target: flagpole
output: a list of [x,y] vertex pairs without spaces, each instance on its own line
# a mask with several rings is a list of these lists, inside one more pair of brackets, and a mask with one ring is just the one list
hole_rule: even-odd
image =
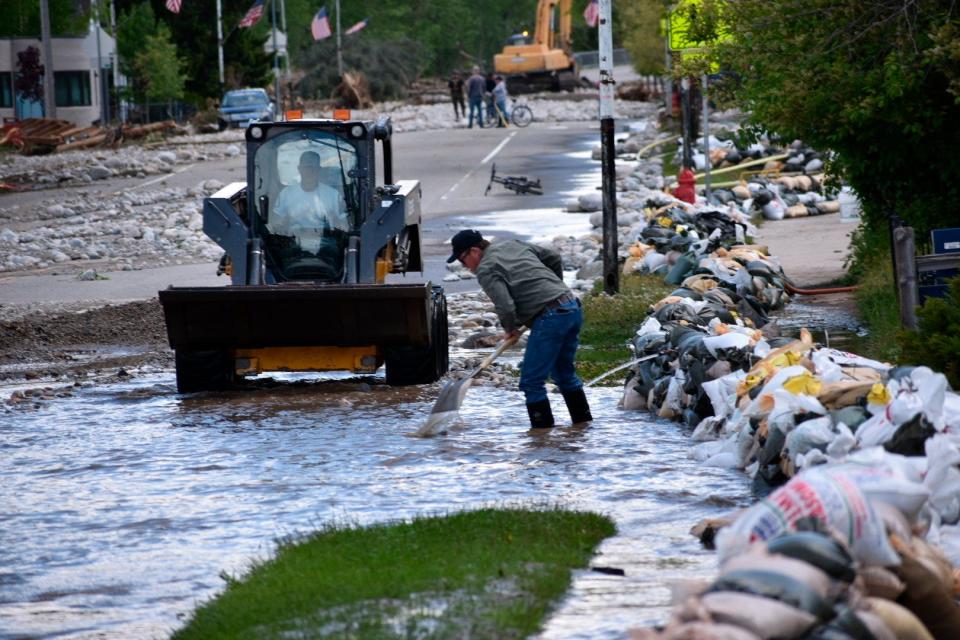
[[612,0],[600,0],[599,5],[599,106],[601,141],[602,192],[602,235],[604,290],[609,296],[615,294],[619,291],[618,232],[616,202],[614,126],[613,102],[614,94],[612,29]]
[[271,3],[273,47],[274,57],[273,63],[275,79],[275,89],[276,109],[275,118],[279,120],[281,112],[283,114],[281,95],[281,89],[278,57],[279,53],[277,39],[277,23],[276,8],[277,0],[273,0]]
[[224,65],[223,42],[224,42],[222,26],[222,11],[221,0],[216,0],[216,7],[217,36],[218,42],[218,77],[221,90],[222,90],[225,83],[224,72]]
[[337,48],[337,54],[338,74],[342,81],[343,73],[342,51],[341,46],[341,21],[340,0],[336,0],[336,26]]
[[286,40],[284,55],[285,74],[288,81],[291,79],[290,63],[289,58],[289,34],[287,28],[285,9],[285,1],[281,0],[281,20],[282,32],[284,33]]

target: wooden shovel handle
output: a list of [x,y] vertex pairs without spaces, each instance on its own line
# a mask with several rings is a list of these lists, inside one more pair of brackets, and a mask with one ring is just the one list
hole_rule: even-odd
[[492,353],[488,355],[472,373],[467,377],[471,378],[475,376],[490,365],[503,351],[517,342],[519,338],[527,327],[521,326],[516,334],[510,336],[502,341]]

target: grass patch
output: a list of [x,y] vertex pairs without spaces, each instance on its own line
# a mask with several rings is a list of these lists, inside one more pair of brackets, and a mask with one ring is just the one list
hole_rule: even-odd
[[254,565],[242,579],[229,579],[224,592],[195,611],[185,627],[172,635],[174,640],[229,638],[440,638],[525,638],[539,630],[552,603],[568,589],[572,569],[585,567],[598,543],[616,532],[611,519],[593,513],[568,511],[557,508],[531,509],[478,509],[446,516],[421,517],[405,522],[364,527],[330,525],[308,536],[280,543],[274,558]]
[[856,300],[860,317],[869,331],[868,335],[855,341],[852,349],[864,356],[884,361],[897,362],[900,352],[897,337],[900,328],[899,305],[895,291],[890,256],[886,251],[875,251],[863,260],[858,279],[860,288],[856,293]]
[[[646,274],[633,274],[621,277],[619,295],[608,296],[598,291],[584,298],[584,324],[580,334],[580,348],[577,354],[576,363],[578,374],[587,381],[631,359],[631,354],[626,345],[640,323],[646,318],[649,307],[673,291],[675,287],[665,284],[661,276]],[[626,370],[613,375],[597,384],[617,387],[622,384],[627,374]]]

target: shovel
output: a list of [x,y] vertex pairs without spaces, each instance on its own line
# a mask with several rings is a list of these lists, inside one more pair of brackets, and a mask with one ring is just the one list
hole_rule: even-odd
[[479,366],[462,379],[448,382],[441,390],[426,423],[415,432],[418,437],[429,437],[437,434],[443,425],[447,424],[455,418],[466,394],[474,378],[491,364],[506,349],[516,343],[520,336],[525,331],[527,327],[519,327],[518,333],[505,339],[497,346],[495,350],[482,361]]

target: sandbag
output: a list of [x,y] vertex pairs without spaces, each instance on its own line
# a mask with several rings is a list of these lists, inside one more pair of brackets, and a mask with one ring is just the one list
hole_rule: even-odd
[[[911,611],[922,623],[934,638],[941,639],[953,639],[960,638],[960,607],[954,599],[953,594],[944,588],[941,578],[932,570],[918,559],[915,552],[905,543],[894,536],[890,538],[901,556],[901,564],[895,572],[906,585],[906,589],[897,602]],[[894,627],[887,617],[878,612],[889,626]],[[897,638],[915,636],[903,636],[897,631]],[[907,618],[901,615],[898,619]]]
[[778,601],[750,594],[730,592],[716,592],[703,595],[699,601],[714,621],[741,627],[764,639],[797,638],[817,624],[817,618],[811,614]]
[[827,473],[824,467],[815,467],[801,473],[745,512],[732,526],[721,531],[718,536],[717,545],[721,561],[741,552],[756,540],[769,540],[785,533],[816,528],[823,531],[833,531],[848,545],[856,558],[867,565],[894,566],[900,560],[887,541],[884,526],[864,494],[853,480],[840,473]]
[[898,640],[932,640],[936,637],[943,640],[954,639],[959,636],[934,636],[925,626],[922,621],[907,608],[894,602],[878,598],[868,597],[866,599],[869,605],[869,612],[881,619]]

